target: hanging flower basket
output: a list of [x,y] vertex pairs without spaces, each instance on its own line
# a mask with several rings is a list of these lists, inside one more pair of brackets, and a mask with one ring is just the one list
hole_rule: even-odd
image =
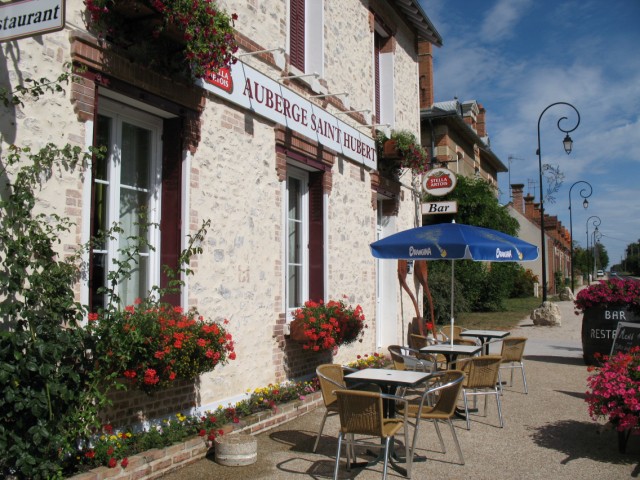
[[379,132],[376,138],[379,156],[383,159],[398,161],[398,167],[410,169],[416,175],[422,174],[429,170],[430,166],[430,161],[429,156],[414,134],[406,130],[391,131],[391,138],[388,138],[383,132]]
[[[239,49],[234,37],[233,25],[237,17],[236,13],[228,15],[215,1],[186,0],[83,0],[90,15],[89,24],[90,28],[117,46],[137,62],[153,67],[186,71],[196,78],[202,77],[237,62],[233,54]],[[177,62],[173,59],[177,56],[182,57]]]

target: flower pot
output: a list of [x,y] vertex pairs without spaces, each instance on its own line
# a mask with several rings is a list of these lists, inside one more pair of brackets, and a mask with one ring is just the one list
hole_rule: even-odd
[[610,354],[618,324],[621,321],[625,322],[640,323],[640,317],[622,305],[618,307],[595,307],[589,308],[584,311],[582,324],[582,330],[581,334],[582,338],[583,356],[585,364],[600,366],[602,363],[595,358],[595,354],[608,355]]
[[305,329],[305,325],[303,321],[299,319],[294,319],[290,324],[290,339],[294,341],[302,344],[308,342],[308,337],[304,334]]
[[383,153],[384,157],[392,159],[396,159],[400,157],[400,153],[398,148],[398,144],[396,140],[391,139],[384,142],[383,147]]

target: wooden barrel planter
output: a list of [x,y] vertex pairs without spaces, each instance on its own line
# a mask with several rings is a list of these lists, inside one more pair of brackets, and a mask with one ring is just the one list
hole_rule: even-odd
[[581,334],[582,338],[583,356],[585,364],[599,366],[601,364],[595,357],[596,352],[602,355],[609,355],[612,347],[617,328],[618,322],[625,322],[640,323],[640,317],[625,307],[593,307],[585,310],[583,314],[582,329]]

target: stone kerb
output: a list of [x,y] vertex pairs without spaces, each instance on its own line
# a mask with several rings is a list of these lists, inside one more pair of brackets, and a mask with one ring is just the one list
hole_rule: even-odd
[[[128,458],[128,467],[123,468],[119,465],[114,468],[101,467],[70,477],[70,480],[148,480],[160,478],[170,472],[186,466],[205,457],[215,449],[204,437],[196,436],[185,441],[162,449],[154,449],[143,452]],[[270,429],[312,411],[323,403],[320,391],[305,396],[305,400],[297,400],[278,406],[276,410],[259,412],[243,418],[239,423],[227,425],[224,429],[226,434],[233,435],[240,433],[244,433],[253,435]]]

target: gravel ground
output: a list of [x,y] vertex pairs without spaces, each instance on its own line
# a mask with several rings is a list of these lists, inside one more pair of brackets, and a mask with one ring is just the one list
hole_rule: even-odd
[[[504,428],[499,428],[495,402],[489,401],[488,416],[474,416],[468,432],[464,420],[455,420],[454,424],[465,459],[465,465],[459,465],[457,455],[448,427],[441,428],[448,452],[442,454],[433,424],[421,423],[417,453],[428,458],[426,462],[414,463],[412,478],[466,479],[589,479],[596,478],[617,479],[634,478],[640,475],[640,437],[631,437],[625,455],[618,452],[617,432],[600,428],[603,422],[597,423],[589,418],[584,397],[588,372],[583,362],[580,335],[581,316],[574,315],[572,302],[556,302],[561,309],[562,325],[555,327],[537,327],[527,318],[511,333],[515,336],[525,336],[529,339],[525,351],[525,365],[529,394],[523,394],[521,378],[516,370],[514,387],[506,387],[503,397]],[[168,480],[257,478],[262,479],[297,478],[332,478],[336,450],[338,418],[329,417],[317,454],[310,453],[324,410],[319,409],[274,429],[258,435],[258,460],[254,465],[241,467],[222,467],[210,459],[205,459],[163,477]],[[342,462],[339,478],[376,479],[381,478],[382,464],[347,472]],[[404,478],[390,467],[388,478]],[[500,343],[492,346],[492,351],[499,351]]]

